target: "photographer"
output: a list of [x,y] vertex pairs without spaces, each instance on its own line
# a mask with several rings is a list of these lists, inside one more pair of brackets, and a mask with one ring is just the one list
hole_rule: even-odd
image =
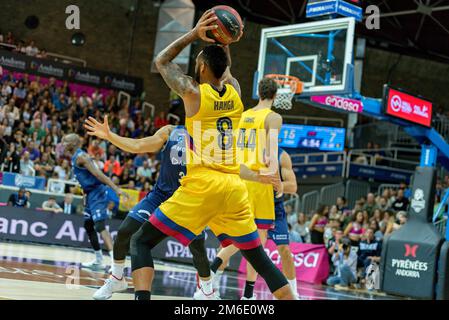
[[347,289],[349,285],[356,282],[357,264],[357,254],[351,250],[351,241],[347,238],[343,238],[337,252],[334,253],[332,257],[332,261],[335,267],[334,275],[328,278],[327,283],[330,286],[335,286],[336,289]]

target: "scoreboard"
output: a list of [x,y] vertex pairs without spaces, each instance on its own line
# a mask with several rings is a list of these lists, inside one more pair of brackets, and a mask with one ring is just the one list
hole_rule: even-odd
[[313,149],[321,151],[330,151],[336,152],[343,151],[346,137],[346,130],[343,128],[328,127],[320,126],[296,125],[283,125],[279,134],[279,147]]

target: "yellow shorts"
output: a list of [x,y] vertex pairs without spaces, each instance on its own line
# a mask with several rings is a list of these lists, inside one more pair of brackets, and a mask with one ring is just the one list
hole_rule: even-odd
[[262,229],[267,230],[274,228],[275,218],[274,193],[273,187],[267,184],[263,184],[256,182],[249,181],[245,181],[246,186],[248,191],[248,197],[250,205],[251,211],[253,213],[256,224],[258,229]]
[[188,170],[188,175],[182,178],[178,190],[151,215],[150,222],[162,232],[175,238],[186,246],[199,235],[208,225],[224,247],[233,244],[240,249],[251,249],[260,245],[260,240],[257,232],[257,228],[250,210],[248,199],[248,193],[245,185],[238,175],[223,173],[206,168],[196,168]]

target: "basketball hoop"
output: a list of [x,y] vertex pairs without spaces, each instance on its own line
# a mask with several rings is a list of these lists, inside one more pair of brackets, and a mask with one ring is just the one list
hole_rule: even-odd
[[286,110],[291,110],[292,106],[292,101],[293,97],[297,94],[301,94],[303,91],[303,84],[299,78],[293,76],[278,74],[268,74],[264,76],[272,79],[278,83],[278,89],[276,97],[273,106],[276,108]]

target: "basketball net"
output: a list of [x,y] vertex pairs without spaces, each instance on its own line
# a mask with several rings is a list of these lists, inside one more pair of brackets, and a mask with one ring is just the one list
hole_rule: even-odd
[[278,83],[278,90],[273,105],[275,108],[285,110],[291,110],[293,105],[292,101],[295,95],[302,93],[303,87],[302,82],[298,78],[291,76],[275,74],[270,74],[265,76],[272,79]]

